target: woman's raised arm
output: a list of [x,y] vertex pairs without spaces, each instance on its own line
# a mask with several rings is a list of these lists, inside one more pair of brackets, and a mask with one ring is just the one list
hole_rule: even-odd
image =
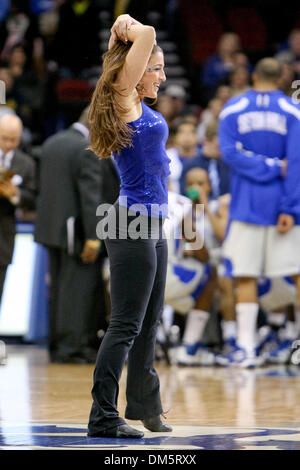
[[155,29],[151,26],[143,25],[132,18],[128,15],[121,15],[116,21],[111,29],[111,37],[109,43],[109,49],[118,39],[126,43],[129,41],[133,43],[127,55],[125,63],[117,78],[116,83],[119,83],[123,90],[129,94],[133,91],[141,79],[144,73],[152,51],[153,47],[156,42],[156,38]]

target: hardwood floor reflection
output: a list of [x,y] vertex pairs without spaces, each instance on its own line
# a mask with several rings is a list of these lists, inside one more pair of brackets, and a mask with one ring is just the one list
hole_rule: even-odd
[[[231,370],[213,367],[199,368],[185,368],[174,366],[168,366],[162,362],[157,362],[156,367],[160,376],[163,405],[167,413],[168,423],[172,424],[224,426],[276,426],[300,423],[300,369],[287,369],[283,367],[262,368],[255,370]],[[94,365],[63,365],[49,364],[47,351],[41,346],[8,346],[8,361],[6,366],[0,367],[0,421],[37,421],[50,422],[87,423],[91,404],[91,391]],[[124,416],[126,373],[125,369],[120,382],[119,407],[120,414]]]

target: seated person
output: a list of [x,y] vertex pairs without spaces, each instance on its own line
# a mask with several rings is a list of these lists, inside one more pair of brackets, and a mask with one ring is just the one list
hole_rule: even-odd
[[196,232],[192,224],[193,206],[190,199],[169,190],[169,217],[164,224],[164,230],[168,244],[168,263],[165,294],[165,303],[177,312],[187,316],[183,335],[182,344],[177,351],[177,355],[173,361],[180,365],[212,365],[214,361],[214,354],[207,349],[201,342],[203,332],[208,321],[215,284],[215,278],[212,267],[208,262],[208,254],[203,242],[203,234]]
[[[219,365],[228,365],[234,363],[234,355],[240,350],[235,341],[237,336],[235,314],[235,293],[234,281],[223,259],[221,246],[226,234],[228,222],[228,207],[230,200],[229,193],[215,200],[210,200],[210,188],[207,171],[195,167],[186,174],[186,191],[196,202],[204,204],[204,241],[209,254],[210,264],[214,266],[217,273],[217,282],[220,306],[222,316],[221,327],[224,344],[224,352],[229,350],[233,354],[217,356],[215,361]],[[258,292],[261,310],[266,314],[268,328],[262,328],[258,333],[258,346],[263,360],[272,363],[284,363],[288,359],[292,342],[300,333],[300,322],[297,304],[297,290],[291,278],[278,278],[268,279],[262,276],[258,281]],[[287,306],[293,306],[288,315],[285,312]],[[279,330],[279,335],[274,334],[274,330]]]
[[205,134],[205,138],[200,152],[193,158],[184,161],[180,182],[180,192],[184,195],[185,180],[187,172],[193,168],[204,168],[208,173],[211,186],[211,198],[216,199],[220,196],[229,192],[229,171],[227,166],[220,157],[220,153],[218,141],[218,124],[216,121],[212,121],[207,124]]
[[182,174],[185,163],[198,156],[199,156],[200,152],[197,139],[196,130],[196,124],[188,120],[183,119],[175,130],[173,147],[167,148],[167,154],[171,161],[170,164],[170,172],[169,183],[171,191],[179,193],[181,192],[182,178]]

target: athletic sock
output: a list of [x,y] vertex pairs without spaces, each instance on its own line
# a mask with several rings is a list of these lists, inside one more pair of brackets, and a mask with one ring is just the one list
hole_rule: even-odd
[[202,310],[194,309],[189,312],[187,319],[183,336],[183,343],[187,345],[191,345],[200,342],[206,325],[209,317],[209,313]]
[[300,335],[300,310],[296,310],[295,313],[295,320],[297,333],[297,337],[299,337]]
[[232,338],[236,339],[237,333],[237,326],[236,321],[230,320],[231,321],[222,320],[221,323],[222,336],[224,341],[226,342],[228,340]]
[[237,323],[237,333],[238,345],[243,348],[249,353],[253,352],[256,345],[257,325],[257,319],[258,315],[259,307],[258,303],[236,303]]

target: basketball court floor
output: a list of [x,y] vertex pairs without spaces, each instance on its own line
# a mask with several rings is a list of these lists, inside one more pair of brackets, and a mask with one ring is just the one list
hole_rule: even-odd
[[[0,367],[0,450],[107,450],[111,451],[126,450],[163,450],[167,451],[208,450],[300,450],[300,367],[271,366],[253,370],[226,369],[214,367],[188,367],[168,366],[163,360],[156,363],[161,382],[161,391],[164,407],[167,412],[167,421],[174,428],[172,433],[152,433],[146,430],[143,439],[88,438],[86,432],[91,400],[93,365],[71,365],[49,364],[47,351],[43,346],[9,345],[7,365]],[[124,417],[126,367],[120,381],[119,407],[120,413]],[[131,425],[144,430],[140,422],[129,421]]]

